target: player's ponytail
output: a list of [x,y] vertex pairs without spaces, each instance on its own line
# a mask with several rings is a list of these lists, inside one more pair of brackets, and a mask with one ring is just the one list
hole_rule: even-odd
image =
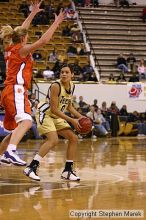
[[19,26],[14,29],[9,25],[5,25],[7,26],[3,26],[1,29],[0,37],[3,41],[4,40],[7,38],[11,39],[14,44],[16,43],[20,43],[22,38],[22,37],[27,36],[25,35],[29,32],[28,31],[20,26]]
[[27,29],[25,29],[20,26],[19,26],[15,28],[12,35],[12,39],[13,43],[20,43],[21,42],[21,38],[27,35],[28,32]]
[[0,38],[3,40],[7,37],[11,38],[14,30],[13,29],[10,25],[5,25],[7,26],[2,26],[0,34]]

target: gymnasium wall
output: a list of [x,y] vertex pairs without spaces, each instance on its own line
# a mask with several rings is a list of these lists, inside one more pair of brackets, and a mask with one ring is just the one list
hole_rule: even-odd
[[[100,106],[103,101],[107,102],[108,106],[110,105],[112,101],[116,101],[118,107],[120,108],[125,104],[127,105],[129,113],[135,110],[136,110],[140,112],[145,112],[146,110],[146,83],[137,83],[119,84],[104,84],[98,83],[100,84],[75,84],[75,90],[74,95],[78,96],[77,97],[77,102],[80,95],[84,97],[84,101],[88,103],[88,104],[92,104],[94,99],[98,99],[98,106]],[[40,91],[46,94],[50,85],[49,83],[38,83],[38,84]],[[40,99],[44,99],[44,96],[40,94]],[[34,86],[34,91],[36,88],[34,84]]]

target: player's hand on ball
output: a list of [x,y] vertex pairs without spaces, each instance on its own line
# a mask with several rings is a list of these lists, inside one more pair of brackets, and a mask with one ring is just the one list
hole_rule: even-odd
[[80,131],[81,127],[78,119],[72,119],[72,122],[71,122],[74,127],[77,131]]

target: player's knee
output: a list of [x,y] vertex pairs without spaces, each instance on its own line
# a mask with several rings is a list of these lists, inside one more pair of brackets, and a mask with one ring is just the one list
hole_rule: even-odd
[[30,129],[32,126],[32,121],[30,120],[28,120],[28,128]]
[[55,140],[54,140],[53,144],[55,147],[58,143],[58,139],[57,139]]
[[72,134],[69,139],[69,141],[75,143],[75,145],[78,141],[78,139],[77,135],[73,134]]
[[54,138],[56,139],[48,140],[51,144],[53,147],[57,145],[58,143],[58,138]]
[[32,126],[32,121],[30,120],[25,120],[21,122],[23,123],[22,124],[26,127],[27,127],[28,131]]

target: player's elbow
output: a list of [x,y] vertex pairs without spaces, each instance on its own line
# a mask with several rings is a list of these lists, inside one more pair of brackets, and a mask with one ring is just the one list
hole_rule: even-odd
[[56,115],[57,111],[57,109],[53,107],[50,108],[50,109],[52,113]]

